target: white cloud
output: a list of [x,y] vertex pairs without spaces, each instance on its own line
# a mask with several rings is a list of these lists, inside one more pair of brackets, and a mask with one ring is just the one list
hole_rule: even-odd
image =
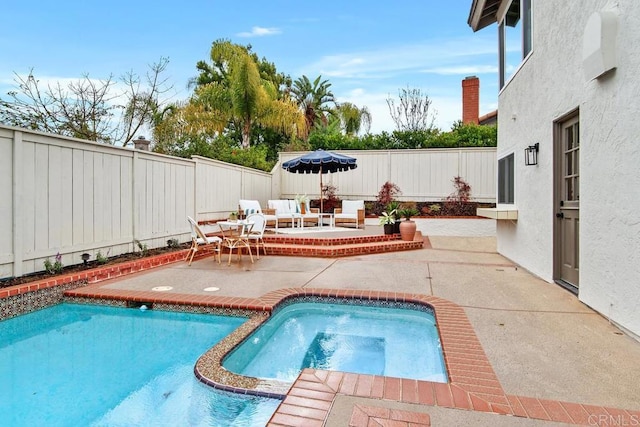
[[429,65],[434,63],[441,64],[441,69],[458,67],[475,68],[490,67],[483,65],[475,65],[487,61],[494,61],[496,47],[493,40],[486,40],[475,37],[445,41],[436,40],[415,44],[392,46],[373,50],[327,55],[316,62],[304,67],[301,74],[313,74],[317,73],[331,77],[354,78],[370,78],[383,77],[411,71],[419,72],[426,69]]
[[270,28],[264,27],[254,26],[250,32],[241,32],[237,34],[238,37],[242,37],[246,38],[251,37],[258,37],[269,36],[279,34],[282,32],[280,29],[273,27],[268,27]]
[[494,73],[498,73],[498,67],[491,65],[467,65],[465,66],[439,67],[421,70],[422,73],[438,74],[445,75],[473,75]]

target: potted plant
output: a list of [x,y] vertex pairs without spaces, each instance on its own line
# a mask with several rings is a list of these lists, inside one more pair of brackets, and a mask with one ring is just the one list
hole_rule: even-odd
[[393,233],[398,234],[399,232],[399,222],[397,221],[399,217],[397,213],[398,210],[401,204],[397,201],[391,200],[393,201],[391,201],[385,205],[385,212],[389,215],[394,217],[393,229]]
[[394,216],[395,212],[394,211],[391,215],[385,211],[382,214],[379,218],[379,223],[383,226],[384,230],[384,234],[387,235],[393,234],[393,231],[394,225],[396,221]]
[[296,205],[299,209],[299,213],[304,214],[306,214],[308,209],[310,209],[309,198],[306,194],[302,195],[296,195],[295,197]]
[[231,212],[228,217],[229,221],[237,221],[238,217],[238,216],[237,212]]
[[415,235],[416,229],[416,223],[413,221],[411,221],[411,217],[418,215],[420,213],[413,207],[409,206],[398,210],[398,216],[406,219],[400,222],[400,231],[401,239],[407,241],[413,241]]

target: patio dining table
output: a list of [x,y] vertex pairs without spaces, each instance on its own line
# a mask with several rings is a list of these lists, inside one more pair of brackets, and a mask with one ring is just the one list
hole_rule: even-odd
[[252,263],[254,262],[248,237],[254,224],[254,222],[246,220],[234,220],[232,221],[227,220],[223,221],[218,221],[217,223],[222,233],[223,241],[222,245],[228,248],[229,252],[228,265],[230,265],[234,248],[237,250],[238,260],[241,260],[242,248],[247,248]]

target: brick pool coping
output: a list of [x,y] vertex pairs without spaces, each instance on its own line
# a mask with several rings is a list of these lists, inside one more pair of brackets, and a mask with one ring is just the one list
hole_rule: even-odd
[[271,312],[275,306],[285,300],[296,297],[318,297],[389,301],[433,306],[450,383],[437,383],[428,381],[310,369],[303,370],[296,381],[285,391],[282,384],[272,384],[230,373],[219,365],[223,357],[266,319],[252,317],[246,328],[235,336],[220,342],[201,357],[194,371],[201,381],[221,389],[252,393],[276,397],[284,396],[284,400],[270,420],[269,426],[300,425],[309,426],[322,425],[330,412],[334,398],[340,395],[427,405],[583,425],[596,425],[624,421],[628,422],[640,421],[640,411],[622,409],[507,394],[503,389],[463,308],[453,302],[437,297],[419,294],[393,292],[311,288],[286,288],[268,293],[258,298],[242,298],[180,294],[162,295],[149,291],[126,291],[89,286],[65,292],[65,297],[145,302],[222,310],[228,313],[237,310],[248,312]]

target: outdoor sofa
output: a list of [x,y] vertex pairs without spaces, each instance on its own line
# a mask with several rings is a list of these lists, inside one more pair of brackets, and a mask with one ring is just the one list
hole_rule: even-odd
[[279,200],[269,200],[268,203],[269,209],[273,209],[277,219],[276,224],[276,229],[282,225],[288,225],[292,224],[299,225],[303,227],[305,223],[313,222],[317,225],[319,220],[318,209],[308,209],[295,200],[281,199]]

